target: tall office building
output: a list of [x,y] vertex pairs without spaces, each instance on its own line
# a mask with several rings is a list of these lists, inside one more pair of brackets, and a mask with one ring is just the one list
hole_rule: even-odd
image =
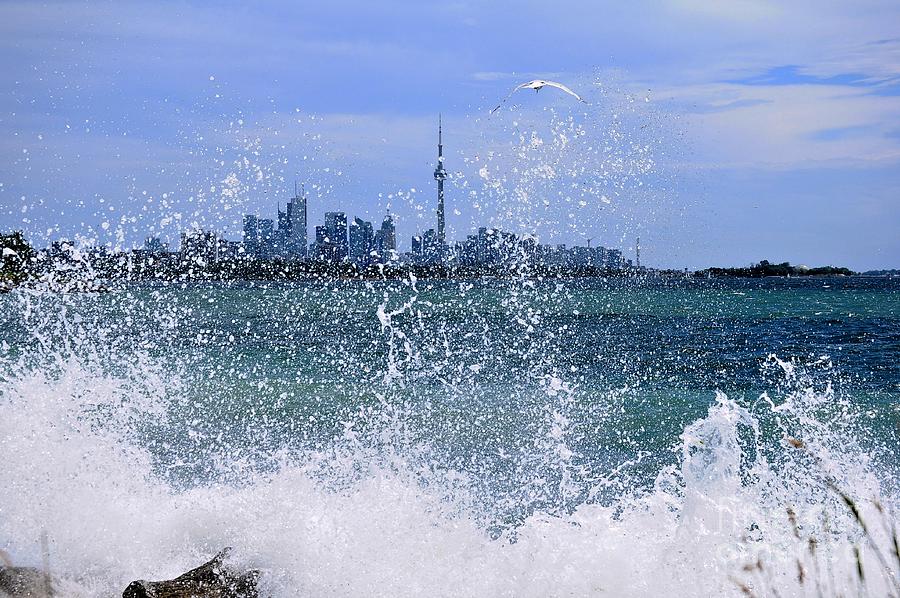
[[182,259],[197,260],[202,260],[208,264],[219,261],[219,253],[220,241],[214,232],[200,229],[192,229],[192,230],[181,233],[181,243],[180,252]]
[[442,133],[441,118],[439,114],[438,160],[434,173],[434,177],[437,182],[438,199],[437,212],[437,242],[441,251],[446,244],[445,233],[445,220],[444,193],[443,184],[448,175],[444,167],[442,149]]
[[388,252],[396,251],[396,247],[395,228],[391,214],[387,213],[379,230],[377,236],[378,243],[376,248],[381,256],[386,257]]
[[327,242],[327,231],[325,225],[317,225],[315,228],[315,240],[310,246],[310,257],[321,258],[324,256],[325,246]]
[[297,187],[295,182],[295,194],[288,204],[287,210],[288,218],[290,224],[288,246],[290,251],[296,255],[305,256],[307,252],[307,199],[305,195],[305,191],[301,185],[301,193],[297,193]]
[[277,206],[277,227],[272,245],[273,256],[285,258],[291,253],[289,246],[289,240],[291,225],[289,203],[287,209],[282,213],[279,202]]
[[328,241],[334,248],[334,259],[341,260],[347,258],[348,254],[347,223],[345,212],[327,212],[325,215],[325,224]]
[[258,256],[266,258],[271,258],[276,252],[276,243],[275,224],[273,219],[257,218],[258,250]]
[[428,229],[422,237],[422,250],[431,260],[439,259],[442,253],[442,246],[434,229]]
[[374,245],[374,236],[372,224],[357,217],[355,217],[349,228],[349,254],[352,260],[357,263],[365,263],[369,261]]
[[280,208],[280,201],[277,205],[277,229],[281,235],[283,235],[286,237],[290,228],[290,220],[289,211],[282,212]]
[[245,254],[252,257],[258,257],[260,252],[260,240],[257,216],[248,214],[244,216],[243,227],[243,239]]

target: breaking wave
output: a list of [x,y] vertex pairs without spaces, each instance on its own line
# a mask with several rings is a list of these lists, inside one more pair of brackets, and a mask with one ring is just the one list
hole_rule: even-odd
[[[65,596],[117,596],[132,579],[168,579],[204,561],[224,546],[233,546],[235,562],[262,570],[263,592],[275,596],[405,596],[740,595],[742,589],[757,594],[854,594],[864,584],[874,596],[896,591],[897,563],[890,551],[896,496],[880,443],[866,432],[864,412],[835,386],[827,358],[805,363],[769,356],[760,366],[768,387],[743,397],[699,390],[704,406],[669,442],[590,454],[584,449],[591,436],[641,434],[627,423],[628,393],[625,385],[586,388],[575,372],[546,356],[525,358],[539,341],[519,342],[523,363],[514,384],[491,369],[491,348],[461,356],[441,341],[424,338],[415,283],[395,295],[367,288],[377,340],[356,361],[342,348],[332,352],[345,380],[327,396],[295,372],[257,372],[234,390],[240,376],[222,346],[202,342],[205,329],[188,316],[201,305],[188,299],[178,309],[158,310],[161,301],[190,290],[120,290],[101,298],[20,290],[4,299],[7,338],[0,361],[0,455],[0,543],[20,564],[40,563],[39,533],[48,534],[51,571]],[[486,419],[472,401],[487,401],[508,419]],[[193,342],[166,341],[187,325]],[[528,314],[523,301],[506,296],[515,314]],[[274,336],[257,352],[278,352]],[[678,401],[661,397],[663,408],[680,409]],[[470,418],[453,410],[455,405],[478,412]],[[487,387],[492,394],[472,398],[473,389]],[[479,313],[498,305],[482,297]],[[429,375],[440,368],[443,385]]]

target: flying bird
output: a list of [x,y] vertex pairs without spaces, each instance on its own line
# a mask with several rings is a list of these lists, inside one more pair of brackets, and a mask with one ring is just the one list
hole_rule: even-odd
[[496,107],[491,110],[491,114],[497,111],[501,106],[505,102],[517,91],[521,89],[532,89],[536,92],[546,86],[554,87],[563,91],[571,95],[583,103],[587,104],[587,102],[576,93],[566,86],[560,83],[552,81],[536,79],[519,85],[512,90]]

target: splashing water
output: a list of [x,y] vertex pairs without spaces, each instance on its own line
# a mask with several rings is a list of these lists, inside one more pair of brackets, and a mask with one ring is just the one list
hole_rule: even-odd
[[[877,449],[860,439],[858,405],[835,389],[831,366],[767,360],[759,376],[775,380],[755,401],[736,400],[717,392],[708,411],[669,403],[682,411],[655,432],[673,440],[666,448],[628,444],[627,435],[641,428],[621,418],[625,409],[646,409],[650,389],[631,388],[620,380],[607,385],[554,357],[549,335],[561,327],[542,300],[545,291],[419,282],[366,290],[361,282],[332,287],[246,289],[207,285],[193,288],[135,289],[101,296],[18,293],[4,299],[6,310],[23,316],[3,357],[4,384],[0,402],[0,445],[4,454],[0,538],[18,561],[37,563],[39,531],[49,532],[52,565],[68,596],[109,595],[133,579],[174,577],[226,545],[235,545],[238,561],[262,569],[266,590],[275,595],[612,595],[735,593],[745,563],[762,563],[741,583],[801,596],[795,560],[814,571],[805,538],[816,537],[818,561],[836,590],[854,589],[855,564],[849,547],[860,543],[866,564],[875,559],[831,485],[853,493],[879,542],[885,542],[871,498],[893,509],[888,472],[876,463]],[[199,331],[225,327],[244,309],[282,330],[245,334],[241,344],[203,342]],[[340,334],[313,340],[298,333],[310,324],[309,307],[326,295],[332,300],[311,323],[341,326]],[[333,320],[335,313],[351,313],[365,304],[375,313],[354,331]],[[322,368],[341,379],[330,395],[313,384]],[[175,327],[143,317],[166,304]],[[582,299],[611,290],[568,288],[570,295]],[[280,339],[306,338],[311,347],[284,346]],[[788,520],[788,507],[800,521],[802,540]],[[597,439],[621,431],[617,448]],[[321,348],[329,346],[328,364],[316,363]],[[869,588],[891,587],[872,573]],[[246,294],[260,299],[247,308]]]

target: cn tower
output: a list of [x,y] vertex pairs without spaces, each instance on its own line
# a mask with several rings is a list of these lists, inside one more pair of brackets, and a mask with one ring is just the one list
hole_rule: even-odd
[[443,185],[444,181],[448,176],[443,164],[441,117],[439,114],[438,162],[434,172],[434,177],[437,182],[438,197],[437,214],[437,239],[440,251],[443,252],[446,245],[445,236],[445,220],[444,197]]

